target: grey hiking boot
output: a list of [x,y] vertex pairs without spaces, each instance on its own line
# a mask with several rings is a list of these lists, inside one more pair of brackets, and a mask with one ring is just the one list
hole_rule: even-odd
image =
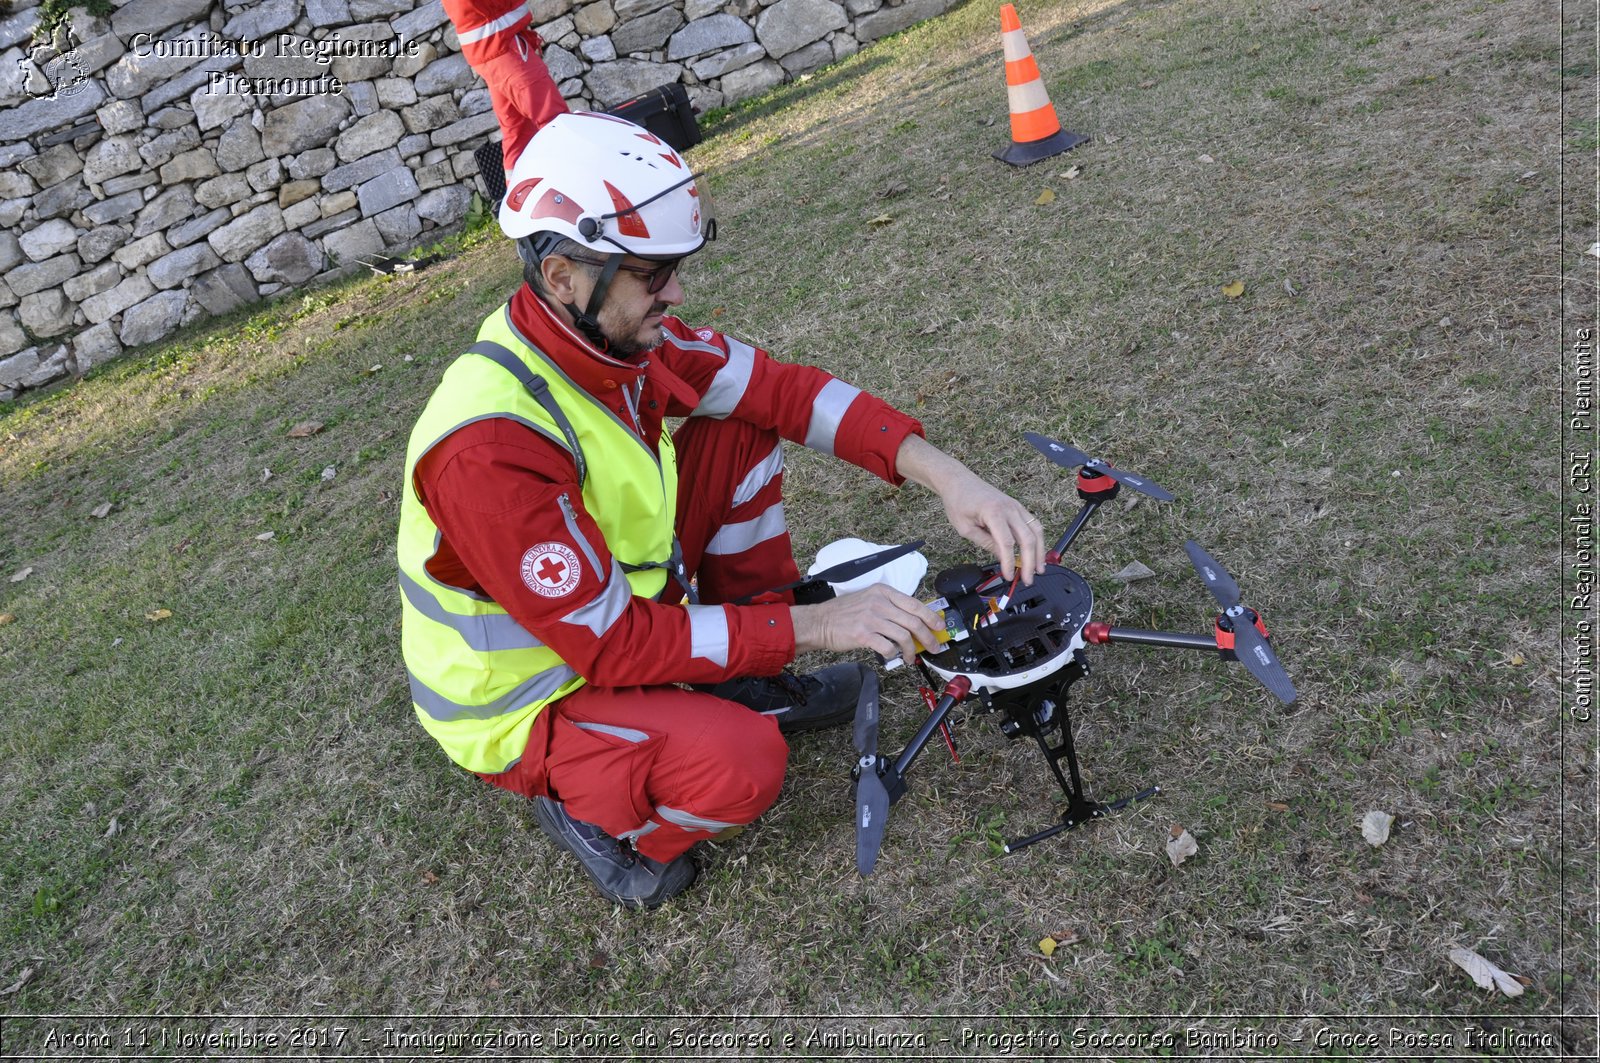
[[769,677],[752,677],[725,682],[708,690],[712,695],[744,705],[756,711],[776,718],[781,733],[788,734],[825,728],[853,722],[867,670],[865,665],[844,662],[807,675],[797,676],[786,670],[778,675]]
[[560,803],[543,796],[533,800],[535,817],[543,831],[560,846],[572,853],[603,896],[615,903],[632,908],[653,908],[690,887],[695,881],[698,869],[692,858],[686,853],[664,864],[641,855],[595,826],[572,818]]

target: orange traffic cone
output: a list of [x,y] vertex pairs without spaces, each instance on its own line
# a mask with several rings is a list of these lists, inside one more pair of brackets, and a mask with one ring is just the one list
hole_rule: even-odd
[[1005,60],[1012,138],[1012,142],[1005,150],[994,153],[994,157],[1014,166],[1025,166],[1065,152],[1087,141],[1087,135],[1063,131],[1048,95],[1013,4],[1007,3],[1000,8],[1003,51]]

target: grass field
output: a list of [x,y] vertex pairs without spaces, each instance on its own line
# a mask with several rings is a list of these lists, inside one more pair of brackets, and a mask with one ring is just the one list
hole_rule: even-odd
[[[1063,123],[1094,138],[1069,155],[1017,172],[991,160],[1008,131],[994,7],[972,3],[715,121],[690,160],[707,173],[723,236],[687,270],[684,316],[830,370],[921,416],[930,436],[1061,528],[1077,507],[1068,479],[1025,446],[1025,429],[1071,441],[1167,485],[1177,503],[1119,502],[1084,534],[1071,562],[1095,584],[1100,620],[1203,632],[1213,612],[1180,547],[1200,539],[1263,609],[1302,697],[1288,709],[1220,661],[1133,648],[1099,650],[1074,707],[1089,789],[1105,798],[1159,782],[1160,797],[1011,858],[998,845],[1059,815],[1043,764],[980,717],[960,728],[960,765],[929,751],[893,814],[876,875],[855,876],[845,733],[797,738],[783,797],[753,830],[704,854],[701,886],[654,914],[611,910],[544,841],[523,803],[451,768],[412,717],[399,654],[393,551],[404,440],[436,378],[518,280],[514,254],[490,232],[459,240],[453,259],[410,277],[355,280],[204,327],[64,387],[0,408],[0,577],[0,649],[0,1005],[6,1054],[41,1043],[55,1013],[698,1015],[702,1030],[779,1030],[778,1014],[931,1014],[875,1023],[893,1034],[1100,1028],[1132,1039],[1079,1050],[1135,1058],[1185,1031],[1273,1030],[1277,1054],[1428,1055],[1389,1029],[1442,1031],[1468,1057],[1595,1051],[1595,731],[1563,728],[1560,704],[1560,280],[1595,237],[1594,12],[1552,4],[1485,0],[1064,0],[1023,5],[1022,20]],[[795,450],[788,510],[802,562],[830,538],[927,539],[934,568],[973,558],[931,496]],[[1529,981],[1516,999],[1481,990],[1446,958],[1460,944]],[[911,679],[886,678],[884,744],[908,739],[923,713]],[[1199,840],[1199,855],[1174,868],[1164,848],[1174,823]],[[1358,824],[1374,808],[1397,818],[1388,843],[1369,847]],[[1593,289],[1575,284],[1566,313],[1592,323]],[[1157,577],[1125,588],[1108,577],[1137,559]],[[1331,1026],[1376,1040],[1318,1047],[1314,1031]],[[599,1038],[638,1020],[563,1025]],[[598,1040],[613,1055],[671,1053]],[[999,1051],[979,1040],[922,1052]]]

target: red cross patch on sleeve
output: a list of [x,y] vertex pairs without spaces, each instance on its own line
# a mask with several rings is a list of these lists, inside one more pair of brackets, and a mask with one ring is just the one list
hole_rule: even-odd
[[522,580],[534,593],[547,598],[564,597],[578,587],[582,572],[580,560],[576,552],[564,544],[551,541],[538,544],[530,548],[522,555],[520,569]]

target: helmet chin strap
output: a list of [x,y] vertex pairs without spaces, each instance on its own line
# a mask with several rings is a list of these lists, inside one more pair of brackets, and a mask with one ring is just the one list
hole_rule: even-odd
[[586,308],[581,312],[573,302],[564,303],[563,306],[572,317],[577,328],[597,349],[603,352],[609,348],[609,342],[602,332],[598,317],[610,284],[616,273],[623,256],[619,254],[609,254],[596,281]]

